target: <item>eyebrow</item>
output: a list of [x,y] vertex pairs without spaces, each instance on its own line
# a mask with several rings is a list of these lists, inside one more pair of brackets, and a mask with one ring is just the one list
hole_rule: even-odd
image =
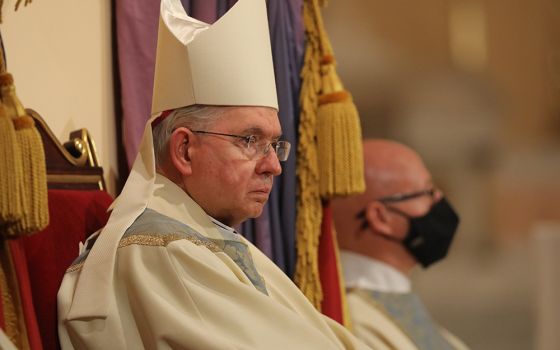
[[[254,135],[261,136],[267,133],[261,128],[259,127],[249,127],[251,128],[244,129],[241,133],[241,134],[248,135]],[[282,133],[278,134],[280,135],[275,135],[271,138],[274,139],[279,139],[282,137]]]

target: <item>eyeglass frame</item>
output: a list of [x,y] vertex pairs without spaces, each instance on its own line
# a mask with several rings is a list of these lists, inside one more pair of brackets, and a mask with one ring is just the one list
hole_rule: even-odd
[[[257,148],[254,149],[264,157],[269,153],[270,149],[273,149],[280,162],[284,162],[288,159],[291,146],[290,142],[283,140],[278,140],[269,142],[260,150]],[[258,146],[256,140],[259,137],[256,135],[246,135],[248,136],[240,135],[223,133],[213,132],[201,130],[191,130],[193,133],[211,135],[223,136],[236,138],[244,140],[246,143],[247,150],[250,147],[252,139],[256,148]],[[278,149],[285,149],[285,157],[278,157]]]
[[[404,193],[395,194],[382,197],[373,200],[380,202],[384,204],[392,203],[396,203],[429,195],[433,199],[438,190],[435,186],[431,188],[419,191]],[[364,208],[354,216],[357,219],[365,220],[361,226],[361,230],[367,228],[368,224],[365,219],[366,209]],[[386,206],[386,208],[408,218],[411,218],[411,216],[404,212],[394,207],[390,206]]]
[[431,188],[419,191],[390,195],[378,198],[376,200],[382,203],[394,203],[408,200],[413,199],[424,196],[429,196],[433,199],[438,190],[435,186]]

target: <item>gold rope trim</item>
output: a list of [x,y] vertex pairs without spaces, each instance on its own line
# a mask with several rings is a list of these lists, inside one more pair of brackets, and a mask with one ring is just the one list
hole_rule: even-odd
[[315,307],[319,310],[323,297],[319,274],[318,261],[318,251],[319,239],[322,217],[322,207],[319,192],[319,170],[316,140],[316,132],[318,97],[321,87],[320,63],[321,51],[321,44],[318,29],[316,9],[318,9],[317,0],[305,0],[303,4],[303,17],[306,33],[306,48],[301,75],[302,81],[300,96],[301,113],[300,117],[298,153],[296,174],[298,179],[299,187],[297,206],[296,231],[296,240],[297,258],[294,281]]
[[6,270],[10,269],[7,260],[8,258],[5,256],[7,248],[5,240],[2,244],[2,248],[3,252],[0,267],[0,285],[3,308],[3,314],[5,326],[5,332],[9,339],[15,344],[18,338],[17,319],[14,305],[14,301],[11,294]]
[[301,113],[300,117],[298,153],[296,174],[298,179],[299,188],[297,205],[296,238],[297,260],[294,279],[297,285],[316,308],[320,310],[323,293],[319,277],[318,256],[319,237],[321,233],[322,210],[321,197],[327,199],[337,195],[345,195],[364,191],[363,166],[361,131],[357,110],[349,93],[344,89],[335,69],[336,62],[331,45],[326,33],[319,7],[327,1],[315,0],[303,0],[303,19],[306,35],[306,47],[301,76],[302,82],[300,96]]
[[158,234],[134,234],[121,239],[118,246],[120,248],[132,245],[159,246],[166,246],[171,242],[183,239],[187,240],[194,244],[198,246],[203,246],[207,248],[213,252],[218,252],[223,251],[214,243],[209,241],[205,241],[195,237],[189,236],[182,234],[168,234],[164,235]]
[[83,266],[85,261],[81,261],[81,262],[74,264],[67,268],[66,273],[69,273],[77,271],[82,269]]
[[[119,243],[118,248],[126,247],[131,245],[154,246],[166,246],[172,242],[179,240],[184,239],[198,246],[203,246],[215,253],[223,251],[215,243],[208,241],[202,240],[196,237],[188,236],[184,234],[154,234],[144,233],[142,234],[135,234],[122,238]],[[65,272],[69,273],[81,270],[85,262],[85,259],[77,263],[71,265]]]
[[26,198],[22,196],[22,185],[23,169],[21,155],[17,140],[15,129],[10,117],[8,116],[4,105],[0,103],[0,131],[1,135],[0,140],[0,224],[12,224],[21,219],[24,213],[24,202]]
[[25,321],[19,288],[19,285],[9,246],[4,239],[2,242],[2,279],[2,293],[6,330],[6,334],[18,349],[26,350],[30,349]]

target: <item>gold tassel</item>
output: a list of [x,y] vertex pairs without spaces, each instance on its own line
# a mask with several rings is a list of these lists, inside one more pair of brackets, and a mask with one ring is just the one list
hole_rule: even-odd
[[336,64],[329,40],[323,28],[320,35],[323,51],[321,63],[322,86],[317,115],[318,120],[317,137],[320,172],[320,193],[324,200],[336,196],[345,196],[365,191],[361,127],[358,112],[349,92],[345,90],[336,71]]
[[320,281],[318,262],[319,237],[321,233],[322,210],[321,197],[329,198],[333,196],[361,192],[365,191],[361,137],[361,131],[357,111],[348,92],[344,90],[336,73],[331,47],[325,33],[319,7],[325,4],[327,0],[303,0],[303,17],[306,33],[306,50],[301,74],[302,82],[300,97],[301,116],[300,116],[297,173],[299,188],[297,207],[296,234],[297,260],[294,281],[315,307],[320,310],[323,293]]
[[[23,185],[22,181],[23,175],[23,170],[20,151],[13,123],[9,114],[5,106],[0,103],[0,203],[0,227],[6,228],[18,221],[23,217],[25,207],[24,203],[25,199],[22,195],[22,191]],[[0,77],[4,75],[5,71],[4,51],[0,52]]]
[[12,226],[8,227],[8,234],[16,236],[25,233],[30,233],[42,230],[49,224],[48,199],[46,172],[46,164],[44,151],[41,137],[35,126],[34,120],[29,116],[25,115],[14,119],[14,123],[21,153],[23,155],[22,162],[24,173],[24,184],[26,184],[26,189],[25,193],[29,196],[27,201],[28,207],[22,219]]
[[23,172],[21,179],[20,194],[23,198],[24,210],[22,218],[16,223],[7,228],[8,235],[15,236],[38,231],[46,227],[49,221],[45,156],[42,141],[31,117],[27,115],[15,92],[15,87],[10,73],[0,74],[0,89],[3,103],[7,113],[12,119],[16,132],[17,143],[19,147]]
[[21,156],[13,123],[11,119],[7,114],[4,105],[0,104],[0,200],[0,226],[5,227],[14,223],[23,218],[24,206],[22,202],[24,199],[21,194],[23,171]]

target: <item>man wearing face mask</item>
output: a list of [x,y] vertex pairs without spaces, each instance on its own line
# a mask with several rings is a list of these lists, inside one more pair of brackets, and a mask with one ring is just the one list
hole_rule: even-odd
[[460,219],[444,196],[433,184],[430,173],[417,153],[402,144],[386,140],[364,140],[364,149],[366,190],[363,194],[332,200],[333,215],[341,251],[340,255],[346,285],[348,305],[354,333],[370,346],[379,348],[432,350],[445,349],[467,349],[462,342],[435,323],[417,296],[411,290],[410,274],[417,264],[427,267],[446,256]]

